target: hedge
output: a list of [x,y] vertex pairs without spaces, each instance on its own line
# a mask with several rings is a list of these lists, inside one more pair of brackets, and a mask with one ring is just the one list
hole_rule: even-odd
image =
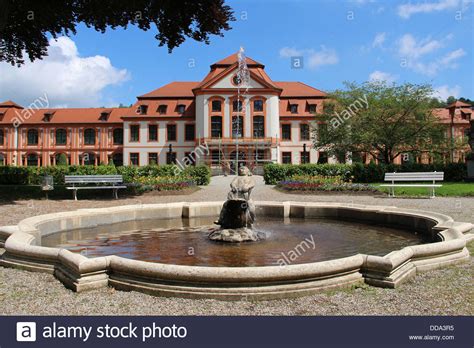
[[467,171],[466,164],[462,163],[438,164],[421,164],[413,163],[400,165],[390,164],[366,164],[356,163],[351,165],[347,164],[306,164],[300,165],[282,164],[267,164],[264,168],[264,179],[266,184],[275,185],[282,181],[290,178],[296,175],[309,175],[314,176],[318,175],[327,176],[342,176],[345,181],[351,180],[357,183],[367,183],[384,182],[384,173],[389,172],[434,172],[432,171],[445,172],[444,181],[453,182],[463,181],[467,176]]
[[211,175],[210,168],[204,165],[194,166],[190,166],[181,171],[175,165],[165,165],[161,166],[153,165],[140,167],[130,166],[117,167],[104,165],[94,166],[76,166],[71,166],[32,167],[22,167],[0,166],[0,185],[39,185],[44,174],[48,174],[54,177],[54,185],[64,185],[64,175],[113,175],[115,174],[122,175],[125,183],[129,183],[133,182],[133,178],[143,176],[166,177],[181,175],[192,178],[197,185],[205,185],[209,184]]

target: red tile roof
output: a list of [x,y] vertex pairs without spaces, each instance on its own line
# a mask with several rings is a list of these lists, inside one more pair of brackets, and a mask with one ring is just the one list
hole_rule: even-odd
[[182,98],[190,97],[194,97],[192,89],[198,86],[200,82],[193,82],[190,81],[186,82],[172,82],[159,88],[138,97],[139,98],[155,98],[184,97]]
[[23,107],[10,100],[0,103],[0,107],[5,107],[7,108],[12,107],[20,109],[23,109]]
[[[445,124],[449,124],[451,123],[451,119],[450,110],[447,108],[435,108],[437,109],[433,109],[433,115],[437,117],[440,121],[441,123]],[[469,120],[468,119],[464,119],[462,118],[460,113],[455,113],[453,121],[457,124],[469,124]]]
[[[19,120],[20,124],[40,124],[44,125],[50,123],[57,124],[108,123],[122,123],[122,117],[132,112],[130,108],[87,108],[35,109],[27,109],[21,110],[10,108],[0,120],[0,124],[11,124]],[[101,113],[111,111],[107,121],[100,121]],[[53,112],[50,116],[50,121],[46,123],[44,115]]]
[[455,101],[457,102],[451,103],[448,107],[448,108],[455,107],[471,107],[471,105],[460,101]]
[[301,82],[276,82],[275,80],[274,84],[283,90],[280,97],[284,98],[295,97],[325,97],[328,95],[322,91],[307,85]]
[[[237,62],[238,62],[238,53],[235,53],[211,65],[211,68],[218,66],[228,66],[232,65]],[[252,59],[253,58],[246,57],[246,62],[248,66],[259,66],[263,68],[265,66],[264,65]]]
[[[194,99],[143,99],[138,101],[130,108],[131,112],[127,116],[150,117],[148,116],[161,117],[195,117],[195,104]],[[148,106],[146,114],[141,114],[137,111],[140,105],[144,105]],[[185,113],[178,113],[177,105],[185,105]],[[157,110],[162,105],[166,105],[166,112],[162,114]]]

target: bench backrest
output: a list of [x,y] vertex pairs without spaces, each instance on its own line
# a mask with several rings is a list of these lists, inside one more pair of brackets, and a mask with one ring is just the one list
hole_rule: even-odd
[[65,184],[74,184],[95,183],[122,183],[123,179],[122,175],[65,175]]
[[409,172],[399,173],[393,172],[395,173],[385,173],[385,181],[444,181],[444,172]]

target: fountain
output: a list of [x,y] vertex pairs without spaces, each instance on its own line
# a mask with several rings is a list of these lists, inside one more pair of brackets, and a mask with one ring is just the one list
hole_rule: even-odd
[[253,203],[250,199],[251,192],[255,185],[255,182],[250,171],[247,167],[243,166],[239,168],[238,175],[230,184],[231,190],[228,194],[227,199],[222,208],[219,219],[214,223],[221,226],[217,230],[213,230],[209,235],[209,239],[216,241],[231,242],[236,242],[255,241],[264,239],[265,234],[257,231],[252,228],[255,218],[255,207]]

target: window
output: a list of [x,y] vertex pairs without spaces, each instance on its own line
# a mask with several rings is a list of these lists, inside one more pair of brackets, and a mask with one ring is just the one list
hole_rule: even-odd
[[113,162],[115,166],[122,166],[123,164],[123,153],[119,152],[118,153],[114,153],[112,157]]
[[263,112],[263,100],[255,100],[254,103],[254,111],[257,112]]
[[91,128],[84,130],[84,144],[87,145],[94,145],[95,143],[95,130]]
[[[122,145],[123,143],[123,128],[117,128],[113,130],[113,144],[116,145]],[[123,163],[123,160],[122,161]],[[115,161],[114,162],[115,164]]]
[[106,111],[102,112],[101,113],[99,119],[101,121],[107,121],[110,114],[110,112]]
[[233,112],[241,112],[242,110],[242,102],[240,100],[236,100],[234,101],[233,102]]
[[185,112],[186,106],[183,104],[178,104],[177,107],[177,111],[179,114],[183,114]]
[[232,137],[236,138],[240,138],[243,137],[243,116],[233,116],[232,119]]
[[67,131],[64,129],[57,129],[56,132],[55,137],[55,141],[56,145],[66,145],[67,139]]
[[300,124],[300,139],[301,141],[305,141],[310,140],[310,131],[309,124],[303,123],[304,124]]
[[292,153],[290,152],[282,152],[282,163],[285,164],[291,164],[292,162]]
[[161,104],[163,105],[159,105],[158,110],[159,114],[165,114],[167,111],[167,105]]
[[237,86],[239,86],[242,82],[241,78],[237,75],[234,75],[232,79],[233,84]]
[[38,166],[38,162],[39,160],[37,155],[35,154],[29,154],[27,157],[27,166]]
[[5,156],[2,154],[0,154],[0,166],[2,166],[6,165]]
[[302,151],[304,152],[300,152],[300,153],[301,162],[299,163],[303,164],[310,163],[310,152],[308,151]]
[[188,141],[194,141],[195,139],[195,125],[193,124],[186,124],[185,127],[185,140]]
[[176,141],[177,134],[176,133],[176,125],[174,124],[168,124],[167,127],[167,140],[170,141]]
[[4,144],[4,132],[1,128],[0,130],[0,146],[3,146]]
[[264,116],[254,116],[253,119],[253,137],[256,138],[263,138],[265,135],[264,120],[265,120]]
[[148,106],[146,105],[140,105],[138,109],[139,113],[143,115],[147,114]]
[[187,163],[194,166],[196,163],[196,155],[195,153],[187,152],[185,154],[185,159],[186,163]]
[[151,141],[158,141],[158,125],[154,124],[150,124],[148,127],[148,140]]
[[328,157],[326,152],[319,152],[318,160],[318,164],[327,164],[328,162]]
[[158,155],[158,153],[148,153],[148,164],[151,165],[155,165],[159,164]]
[[222,136],[222,117],[220,116],[212,116],[211,119],[211,137],[214,138],[221,138]]
[[176,164],[176,158],[177,160],[176,153],[177,152],[167,152],[166,155],[166,163],[169,164]]
[[86,153],[84,154],[83,155],[83,161],[84,165],[93,165],[97,164],[95,162],[96,157],[94,153]]
[[130,125],[130,142],[139,142],[139,132],[140,128],[139,125]]
[[317,109],[317,104],[309,104],[308,109],[309,112],[312,113],[316,113]]
[[130,165],[137,166],[139,165],[139,153],[130,153]]
[[290,111],[293,115],[294,114],[298,113],[298,105],[296,104],[290,104]]
[[254,150],[255,160],[258,162],[265,160],[265,151],[263,149],[259,149],[255,151]]
[[220,100],[213,100],[212,103],[212,112],[221,112],[222,104]]
[[291,140],[291,124],[282,124],[281,128],[282,134],[281,133],[282,140]]
[[27,144],[30,145],[37,145],[38,143],[38,131],[35,129],[29,129],[27,133]]

